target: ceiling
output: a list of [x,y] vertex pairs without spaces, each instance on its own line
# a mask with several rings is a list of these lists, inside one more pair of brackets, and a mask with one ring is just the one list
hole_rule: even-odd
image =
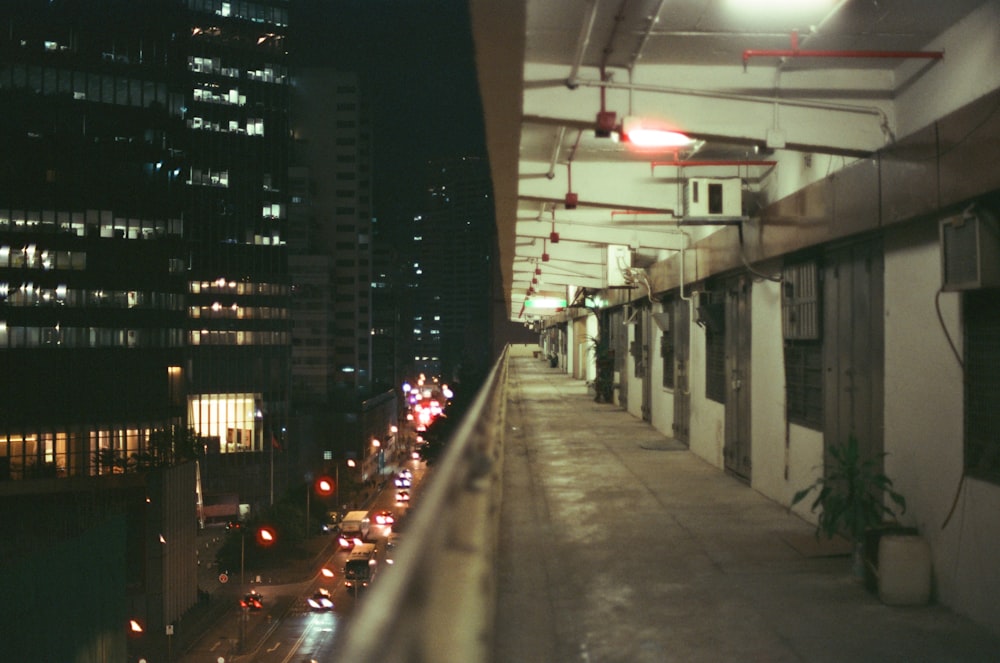
[[[684,185],[694,178],[736,178],[749,196],[777,186],[779,163],[790,154],[837,155],[845,161],[867,156],[895,140],[894,97],[945,57],[932,47],[940,34],[985,2],[981,0],[470,0],[478,71],[493,179],[504,284],[512,320],[528,320],[552,314],[571,286],[596,290],[641,277],[642,269],[752,211],[745,202],[734,215],[698,220],[685,205]],[[682,132],[695,141],[688,147],[650,150],[616,139],[626,116],[648,118]],[[612,137],[596,137],[599,113],[614,113]],[[625,257],[609,258],[609,245],[626,246]],[[793,9],[767,9],[776,3]]]

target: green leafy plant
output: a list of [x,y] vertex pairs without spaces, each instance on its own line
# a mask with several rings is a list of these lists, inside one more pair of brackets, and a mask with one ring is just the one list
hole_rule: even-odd
[[884,453],[868,458],[862,458],[857,438],[852,432],[846,444],[833,446],[830,450],[830,459],[822,476],[809,486],[795,493],[790,505],[795,506],[813,492],[817,493],[811,505],[811,511],[822,510],[819,516],[816,535],[824,534],[828,539],[841,533],[857,544],[862,544],[867,531],[888,521],[896,522],[896,512],[886,504],[886,496],[899,510],[900,515],[906,511],[906,498],[893,489],[892,481],[879,469]]
[[590,336],[587,338],[589,345],[589,350],[594,354],[596,366],[596,377],[593,383],[595,391],[595,402],[612,402],[613,398],[614,376],[614,352],[610,348],[606,340],[600,337]]

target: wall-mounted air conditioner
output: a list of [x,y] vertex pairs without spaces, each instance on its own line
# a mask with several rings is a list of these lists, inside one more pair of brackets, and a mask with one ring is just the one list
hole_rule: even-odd
[[623,287],[628,285],[625,272],[628,269],[632,267],[632,254],[629,245],[608,245],[607,282],[607,287]]
[[741,180],[737,178],[689,178],[684,185],[684,217],[689,218],[736,218],[742,216]]
[[973,205],[960,214],[940,221],[940,234],[942,265],[942,289],[946,291],[956,291],[1000,286],[1000,220],[983,207]]

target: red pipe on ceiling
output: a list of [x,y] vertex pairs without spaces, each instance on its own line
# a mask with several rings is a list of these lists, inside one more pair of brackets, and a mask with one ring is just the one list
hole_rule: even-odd
[[799,50],[798,45],[798,31],[793,31],[791,35],[791,49],[746,49],[743,53],[744,69],[751,57],[807,57],[830,58],[885,58],[908,59],[913,58],[936,59],[943,59],[944,51],[887,51],[865,50]]

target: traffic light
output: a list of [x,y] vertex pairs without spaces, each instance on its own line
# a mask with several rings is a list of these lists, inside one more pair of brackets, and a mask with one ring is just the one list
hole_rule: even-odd
[[273,527],[265,525],[258,528],[256,534],[256,541],[261,546],[267,547],[275,543],[277,539],[276,533]]
[[327,476],[322,476],[317,478],[314,484],[314,488],[317,495],[327,497],[333,494],[336,488],[335,481],[331,478]]

